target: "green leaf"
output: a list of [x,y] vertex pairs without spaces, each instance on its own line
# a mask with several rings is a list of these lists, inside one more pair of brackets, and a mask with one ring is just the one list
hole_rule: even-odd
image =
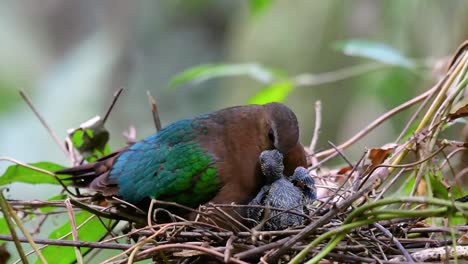
[[[59,182],[52,176],[48,174],[38,171],[19,165],[13,165],[8,167],[4,174],[0,178],[0,186],[8,184],[15,182],[20,182],[34,184],[59,184]],[[35,163],[27,164],[35,167],[52,172],[65,168],[63,166],[49,162],[39,162]],[[70,184],[72,181],[63,181],[64,184]],[[56,176],[62,179],[67,177],[67,176]]]
[[188,82],[199,83],[213,78],[233,76],[246,75],[260,82],[264,83],[268,83],[272,82],[277,75],[274,71],[258,64],[206,64],[187,69],[180,73],[175,76],[170,80],[169,85],[172,88],[176,87]]
[[109,137],[109,133],[104,126],[104,124],[98,115],[82,124],[81,124],[79,128],[73,129],[69,132],[68,136],[73,144],[73,145],[78,151],[87,161],[91,162],[97,160],[97,159],[110,153],[110,149],[108,145]]
[[[107,230],[98,218],[94,217],[80,228],[77,230],[80,241],[97,242],[107,233]],[[72,247],[49,246],[42,250],[43,255],[50,263],[73,263],[76,259],[74,248]],[[49,234],[49,239],[57,239],[71,232],[71,223],[66,223]],[[78,226],[84,222],[94,214],[84,211],[75,214],[76,225]],[[91,249],[90,248],[80,247],[82,255]],[[107,219],[103,219],[104,223],[109,226],[111,224],[111,220]],[[72,240],[72,235],[70,234],[64,239],[68,240]],[[40,263],[38,260],[36,263]]]
[[75,148],[80,148],[82,146],[84,141],[83,137],[84,135],[84,131],[82,129],[78,129],[74,131],[70,134],[70,136],[71,140]]
[[293,84],[288,81],[281,81],[283,82],[278,82],[264,88],[248,100],[248,104],[263,104],[271,102],[283,102],[290,93],[294,88]]
[[10,234],[10,229],[9,231],[8,225],[4,217],[0,218],[0,234]]
[[261,13],[269,7],[267,6],[270,6],[272,2],[272,0],[250,0],[250,9],[252,13],[252,14],[257,15]]
[[342,52],[347,55],[352,56],[362,57],[375,60],[386,64],[402,66],[403,67],[411,68],[415,66],[414,62],[408,58],[404,56],[397,50],[387,45],[382,43],[365,40],[353,39],[354,40],[339,41],[334,44],[334,48]]

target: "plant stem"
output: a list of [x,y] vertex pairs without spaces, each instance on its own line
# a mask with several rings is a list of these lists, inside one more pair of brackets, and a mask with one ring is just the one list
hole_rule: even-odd
[[8,204],[3,194],[3,189],[0,189],[0,206],[9,229],[15,245],[17,249],[19,255],[21,259],[24,264],[28,264],[29,263],[21,244],[19,240],[14,226],[10,218],[11,215]]

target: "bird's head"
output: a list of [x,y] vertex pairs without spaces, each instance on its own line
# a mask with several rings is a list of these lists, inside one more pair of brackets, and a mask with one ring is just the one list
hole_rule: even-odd
[[280,178],[283,174],[284,169],[283,160],[283,156],[278,150],[274,149],[275,150],[266,150],[261,153],[259,157],[259,160],[262,172],[264,175],[268,183],[271,183]]
[[314,179],[310,176],[308,171],[306,168],[302,167],[297,167],[294,172],[294,173],[291,177],[291,182],[297,187],[302,190],[302,191],[307,199],[311,202],[313,202],[317,197],[315,183]]
[[279,150],[282,154],[286,154],[291,149],[297,145],[299,138],[299,129],[298,122],[296,116],[293,111],[283,104],[274,102],[276,103],[270,103],[265,105],[270,120],[268,134],[268,139],[272,142],[275,149]]

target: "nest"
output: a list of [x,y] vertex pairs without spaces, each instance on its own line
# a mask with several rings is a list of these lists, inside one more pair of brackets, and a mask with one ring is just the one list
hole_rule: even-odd
[[[4,215],[12,219],[23,233],[24,237],[19,236],[13,229],[11,235],[0,235],[0,239],[14,241],[19,250],[21,242],[27,242],[34,248],[30,253],[36,253],[41,258],[40,244],[76,248],[76,261],[81,262],[83,255],[78,249],[113,249],[121,251],[106,259],[105,263],[130,263],[141,260],[150,259],[157,263],[207,263],[211,262],[242,263],[274,263],[286,261],[292,263],[345,262],[349,263],[376,262],[420,262],[468,259],[467,234],[468,228],[465,224],[468,208],[459,181],[467,173],[464,165],[457,173],[452,164],[456,153],[466,153],[466,139],[461,141],[444,138],[442,132],[459,118],[468,116],[468,105],[463,104],[468,80],[468,43],[464,43],[454,55],[446,73],[435,86],[384,114],[345,143],[320,152],[314,151],[320,128],[320,103],[316,104],[316,129],[310,147],[305,148],[309,154],[310,174],[315,180],[320,199],[310,205],[309,221],[303,226],[277,231],[261,231],[262,225],[246,226],[225,212],[226,208],[245,207],[241,205],[210,204],[198,209],[200,218],[205,221],[189,221],[172,213],[163,206],[182,207],[176,204],[153,200],[150,207],[156,209],[147,214],[116,198],[111,201],[100,198],[83,196],[73,192],[73,198],[58,199],[54,201],[19,201],[0,199]],[[350,161],[341,151],[352,145],[370,131],[398,113],[416,104],[420,104],[394,144],[368,150],[358,161]],[[38,239],[32,237],[24,230],[18,215],[47,214],[43,208],[54,208],[53,213],[66,213],[71,221],[71,230],[61,238]],[[91,219],[98,220],[108,231],[95,242],[81,241],[77,231]],[[334,158],[341,158],[349,165],[326,169],[322,164]],[[228,230],[210,223],[209,218],[219,218],[232,228]],[[81,220],[76,219],[78,212],[90,212]],[[166,219],[163,223],[159,223],[160,216]]]

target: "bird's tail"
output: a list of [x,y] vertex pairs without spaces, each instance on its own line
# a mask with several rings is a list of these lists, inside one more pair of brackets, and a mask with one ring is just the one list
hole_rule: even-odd
[[117,183],[110,181],[108,176],[114,162],[121,152],[122,151],[115,152],[98,160],[95,162],[85,164],[57,171],[54,173],[57,174],[70,175],[70,178],[65,178],[65,180],[71,180],[73,186],[78,187],[89,188],[96,191],[100,192],[106,196],[116,194],[118,191]]

